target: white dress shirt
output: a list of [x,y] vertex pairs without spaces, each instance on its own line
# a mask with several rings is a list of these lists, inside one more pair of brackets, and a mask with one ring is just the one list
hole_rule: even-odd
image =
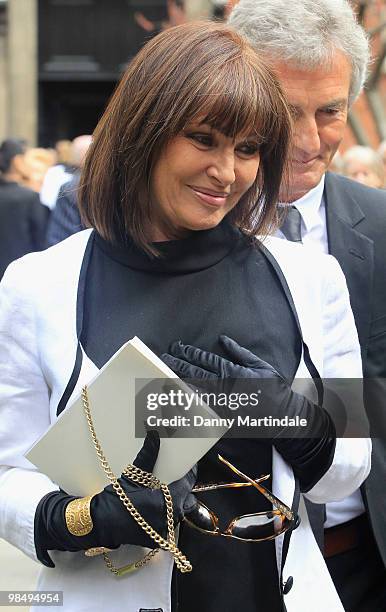
[[45,175],[40,193],[40,197],[41,203],[48,207],[51,211],[55,208],[57,199],[61,186],[72,179],[73,174],[67,171],[65,167],[61,163],[48,169]]
[[[328,253],[328,240],[326,216],[326,208],[323,194],[324,190],[325,177],[323,176],[319,184],[301,198],[291,203],[291,205],[296,207],[301,215],[301,231],[302,243],[308,248],[316,249],[324,253]],[[360,490],[359,489],[342,501],[338,502],[331,502],[326,505],[326,517],[325,527],[328,528],[346,522],[355,518],[365,512],[365,508]],[[278,229],[277,236],[285,239],[284,234]]]

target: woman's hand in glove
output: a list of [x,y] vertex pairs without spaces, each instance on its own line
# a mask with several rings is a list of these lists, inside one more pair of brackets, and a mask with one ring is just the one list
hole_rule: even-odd
[[184,345],[181,341],[175,342],[171,345],[170,354],[162,354],[162,360],[181,377],[202,379],[231,378],[235,379],[244,378],[281,378],[277,371],[269,364],[261,359],[229,337],[222,334],[219,340],[229,359],[222,358],[218,355],[190,345]]
[[[157,546],[155,542],[137,524],[126,509],[114,490],[112,485],[108,485],[103,491],[94,497],[91,503],[91,513],[95,527],[95,539],[108,548],[115,548],[122,544],[133,544],[153,548]],[[166,510],[164,496],[160,489],[150,489],[134,482],[124,475],[118,481],[127,496],[148,524],[163,537],[167,537],[167,527]],[[179,523],[185,512],[189,510],[195,505],[195,499],[191,491],[196,481],[197,471],[196,466],[182,478],[170,484],[169,489],[173,502],[173,511],[175,526]],[[149,473],[153,471],[159,449],[159,435],[155,432],[149,432],[147,436],[143,447],[134,462],[135,466]]]
[[[163,354],[162,359],[174,372],[182,378],[193,379],[197,386],[216,393],[244,393],[260,392],[258,408],[255,401],[252,407],[245,402],[239,409],[239,414],[257,417],[270,416],[279,418],[286,415],[291,416],[295,411],[295,407],[287,406],[294,395],[287,381],[269,364],[230,338],[224,335],[219,338],[222,347],[229,359],[220,356],[180,342],[173,343],[170,349],[170,354]],[[278,436],[280,430],[275,430]]]
[[287,462],[291,464],[295,473],[299,478],[303,491],[308,491],[330,467],[335,452],[336,435],[334,423],[326,410],[293,391],[287,381],[270,365],[230,338],[223,335],[219,339],[228,359],[196,347],[176,342],[171,346],[170,353],[161,355],[163,360],[179,377],[202,381],[204,388],[206,381],[219,380],[220,384],[216,385],[217,392],[228,391],[243,393],[261,390],[261,399],[257,407],[245,405],[239,410],[239,414],[249,413],[255,417],[270,416],[279,419],[283,417],[305,419],[308,425],[303,428],[273,427],[265,427],[265,439],[274,445]]
[[[35,540],[38,557],[45,565],[54,566],[46,551],[56,549],[56,550],[77,551],[99,546],[110,548],[116,548],[123,544],[130,544],[153,548],[157,545],[134,520],[126,509],[111,485],[107,485],[103,491],[92,498],[90,511],[94,529],[86,536],[74,536],[68,530],[65,517],[65,511],[68,504],[76,498],[61,491],[56,491],[48,494],[40,502],[35,515]],[[167,534],[166,507],[162,491],[158,489],[148,489],[124,476],[117,480],[127,496],[144,519],[164,538]],[[174,518],[175,524],[179,523],[185,512],[190,511],[195,503],[195,497],[191,492],[196,480],[197,471],[196,466],[182,478],[172,483],[169,488],[173,502]],[[134,462],[135,466],[147,472],[152,472],[159,452],[159,436],[154,432],[149,432],[146,437],[144,444]]]

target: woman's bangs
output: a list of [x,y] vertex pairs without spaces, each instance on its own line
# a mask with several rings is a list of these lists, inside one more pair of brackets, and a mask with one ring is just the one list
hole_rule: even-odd
[[200,122],[206,123],[226,136],[233,138],[240,134],[247,135],[252,134],[259,134],[259,140],[263,141],[267,129],[266,100],[260,100],[257,83],[247,69],[241,71],[224,69],[210,84],[206,83],[202,93],[195,97],[193,118],[200,117]]

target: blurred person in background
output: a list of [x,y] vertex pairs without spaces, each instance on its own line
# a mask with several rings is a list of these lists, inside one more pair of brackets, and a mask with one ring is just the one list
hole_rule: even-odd
[[330,163],[329,168],[330,171],[338,174],[342,174],[343,165],[343,161],[341,153],[338,150],[333,157]]
[[22,139],[10,138],[3,141],[0,146],[1,156],[1,168],[0,170],[2,178],[8,181],[23,185],[26,180],[28,180],[28,175],[25,160],[25,154],[28,147],[26,141]]
[[71,151],[67,164],[56,164],[46,172],[40,191],[40,196],[41,202],[51,210],[55,208],[59,193],[60,187],[71,180],[74,174],[82,165],[86,154],[92,139],[91,135],[80,135],[73,140],[71,144]]
[[30,252],[41,250],[45,246],[44,241],[48,217],[48,209],[40,204],[38,193],[19,184],[27,179],[27,169],[24,161],[25,145],[21,140],[9,139],[2,142],[0,149],[0,279],[3,275],[5,270],[10,262]]
[[55,164],[56,156],[55,152],[51,149],[39,148],[28,148],[25,153],[24,158],[27,176],[23,183],[25,187],[27,187],[39,193],[41,189],[47,171]]
[[347,177],[358,182],[373,188],[385,188],[385,171],[381,155],[376,151],[369,147],[361,146],[357,145],[350,148],[345,152],[342,158],[342,174]]
[[143,12],[136,11],[134,14],[134,18],[137,24],[146,32],[152,35],[156,35],[158,33],[176,25],[179,25],[186,22],[186,17],[184,0],[167,0],[166,2],[167,16],[165,20],[159,21],[153,21],[147,18]]
[[55,143],[56,161],[56,165],[61,165],[70,168],[71,156],[71,148],[72,144],[71,140],[65,139],[61,139],[63,140],[59,140]]
[[75,160],[78,164],[72,179],[60,187],[55,207],[52,212],[50,218],[47,233],[47,246],[51,246],[63,240],[69,236],[85,228],[81,221],[78,205],[78,190],[81,170],[84,164],[88,148],[91,145],[92,139],[91,135],[81,137],[81,145],[78,149],[79,158]]
[[385,178],[386,176],[386,140],[385,140],[381,142],[377,151],[380,156],[381,156],[384,167]]
[[226,16],[226,10],[227,0],[212,0],[212,19],[219,20],[224,20]]
[[211,0],[212,6],[212,19],[219,20],[226,20],[235,5],[237,4],[238,0]]

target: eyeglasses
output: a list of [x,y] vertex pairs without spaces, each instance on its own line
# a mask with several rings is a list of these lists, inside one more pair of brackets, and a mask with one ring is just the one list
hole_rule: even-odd
[[209,535],[229,537],[248,542],[258,542],[271,540],[291,529],[297,528],[300,522],[298,515],[276,497],[260,483],[268,479],[271,475],[266,475],[254,480],[239,470],[219,454],[218,459],[245,481],[221,484],[199,485],[193,488],[193,492],[211,491],[228,488],[234,489],[253,486],[273,504],[273,510],[251,514],[247,514],[233,518],[225,530],[220,530],[218,516],[198,499],[196,507],[188,514],[183,519],[189,526]]

